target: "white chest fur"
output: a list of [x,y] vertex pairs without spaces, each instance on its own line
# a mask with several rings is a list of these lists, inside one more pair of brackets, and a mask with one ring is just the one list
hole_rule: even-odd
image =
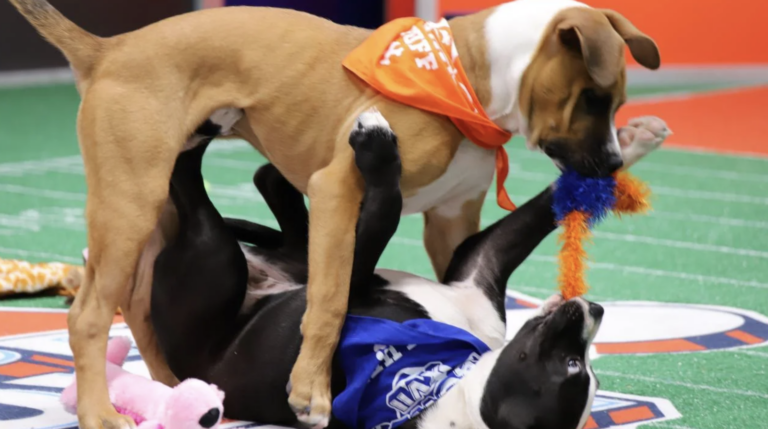
[[419,213],[436,207],[439,214],[448,217],[458,216],[464,203],[468,200],[475,198],[488,189],[493,178],[495,162],[495,151],[482,148],[465,139],[460,145],[445,173],[439,178],[425,187],[418,190],[414,196],[404,199],[402,215]]
[[468,331],[484,342],[493,350],[503,346],[505,340],[506,326],[484,293],[471,282],[457,283],[448,286],[414,275],[399,271],[380,269],[375,271],[390,283],[386,288],[403,293],[412,300],[420,304],[427,312],[432,320],[448,324]]

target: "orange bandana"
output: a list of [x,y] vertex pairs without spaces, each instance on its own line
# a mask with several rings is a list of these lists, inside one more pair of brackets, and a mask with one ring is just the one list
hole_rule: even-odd
[[456,126],[470,141],[485,149],[496,149],[497,199],[499,206],[510,211],[516,209],[504,187],[504,182],[508,174],[508,158],[503,146],[511,137],[511,133],[503,130],[491,121],[478,100],[458,58],[458,54],[448,22],[444,19],[437,23],[428,22],[418,18],[401,18],[390,22],[379,28],[365,41],[345,58],[342,65],[375,89],[390,98],[407,105],[449,117]]

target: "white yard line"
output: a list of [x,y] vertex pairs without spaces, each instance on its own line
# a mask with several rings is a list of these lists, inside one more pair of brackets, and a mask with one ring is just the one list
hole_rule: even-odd
[[628,374],[613,371],[597,370],[594,372],[599,375],[613,377],[630,379],[631,380],[644,381],[654,383],[684,387],[696,390],[705,390],[720,393],[724,393],[745,396],[755,397],[763,399],[768,399],[768,394],[749,390],[734,389],[722,388],[706,385],[674,381],[667,379]]
[[726,156],[739,159],[760,162],[768,162],[768,155],[761,153],[738,151],[733,151],[726,149],[719,149],[715,151],[711,148],[703,147],[687,143],[683,147],[683,142],[676,142],[664,147],[664,151],[683,153],[692,154],[702,156]]
[[55,172],[79,175],[84,175],[83,164],[80,155],[63,157],[49,158],[40,160],[0,163],[0,176],[20,176],[32,174],[41,174],[49,172]]
[[17,185],[4,184],[0,184],[0,192],[12,193],[40,197],[62,200],[75,201],[85,201],[87,196],[83,193],[79,193],[64,191],[57,191],[30,187]]
[[[525,292],[532,294],[537,293],[541,294],[545,297],[558,293],[557,288],[553,287],[549,288],[515,284],[511,283],[507,283],[507,289],[517,290]],[[595,295],[590,292],[587,293],[586,298],[594,301],[595,300],[603,302],[612,301],[619,301],[619,299],[603,296],[605,295]]]
[[[652,191],[654,194],[682,198],[719,201],[724,202],[743,203],[763,205],[768,205],[768,198],[733,193],[706,191],[694,190],[677,188],[658,185],[652,185]],[[527,181],[539,182],[544,181],[552,181],[556,179],[555,175],[551,174],[532,172],[510,169],[508,177],[511,177]],[[496,196],[489,193],[485,200],[494,200]]]
[[[734,218],[674,212],[660,211],[654,209],[643,217],[652,218],[678,220],[687,222],[708,223],[717,224],[727,226],[731,226],[762,229],[768,229],[768,222]],[[490,225],[499,219],[482,218],[481,222],[484,227]],[[512,200],[526,201],[529,197],[511,195]]]
[[763,258],[768,259],[768,252],[763,251],[725,246],[712,245],[690,242],[657,238],[630,234],[622,234],[599,231],[594,231],[593,236],[618,241],[649,244],[659,246],[677,248],[682,248],[699,251],[715,252],[720,253]]
[[748,349],[735,349],[731,350],[726,350],[728,351],[751,356],[755,357],[768,358],[768,353],[764,352],[756,351]]
[[4,253],[24,257],[32,256],[33,257],[47,259],[53,262],[61,262],[72,263],[80,265],[83,263],[82,259],[51,253],[45,252],[31,251],[12,248],[0,247],[0,253]]
[[647,215],[652,218],[656,218],[678,220],[689,222],[710,223],[728,226],[744,227],[762,229],[768,229],[768,222],[748,220],[744,219],[714,216],[685,213],[670,212],[654,210]]
[[768,205],[768,198],[740,194],[720,192],[705,191],[681,189],[677,188],[653,185],[652,190],[654,194],[677,197],[702,200],[709,200],[725,202],[744,203],[762,205]]
[[[51,228],[64,230],[85,231],[85,221],[81,214],[76,218],[63,213],[43,214],[33,210],[28,210],[17,215],[4,214],[0,213],[0,225],[13,228],[36,232],[44,228]],[[32,211],[35,213],[27,213]]]
[[670,424],[662,422],[658,422],[660,423],[652,423],[647,426],[647,427],[651,428],[652,427],[656,427],[674,429],[698,429],[692,427],[680,425]]
[[242,161],[230,159],[222,158],[212,158],[204,160],[204,165],[211,165],[217,167],[227,168],[231,168],[248,171],[254,174],[258,168],[261,167],[262,163],[255,161]]
[[241,183],[243,184],[233,186],[212,184],[209,193],[213,196],[219,196],[236,200],[239,199],[245,200],[250,202],[265,203],[263,198],[252,183]]
[[[695,175],[699,177],[708,178],[735,180],[768,183],[768,174],[750,173],[744,173],[736,171],[701,167],[683,166],[656,162],[645,160],[632,166],[632,170],[642,170],[662,172],[664,173],[682,175]],[[552,161],[542,153],[528,150],[508,147],[507,150],[509,154],[512,164],[521,164],[515,160],[522,158],[522,159],[539,161],[550,165]],[[751,160],[764,161],[768,161],[768,159],[752,158],[747,158]],[[686,150],[678,150],[671,148],[662,149],[678,152]],[[513,166],[510,170],[514,170]]]
[[[712,276],[665,270],[600,262],[590,262],[589,268],[595,270],[623,271],[622,272],[663,277],[668,277],[701,282],[739,286],[756,288],[761,289],[768,289],[768,283],[763,283],[755,281],[747,281],[723,277]],[[393,243],[410,246],[423,247],[423,242],[419,240],[395,236],[391,241]],[[558,259],[552,256],[534,255],[530,255],[528,260],[553,264]]]
[[757,174],[753,173],[742,173],[735,171],[724,170],[694,167],[679,166],[666,164],[639,162],[631,168],[642,171],[649,171],[688,176],[692,176],[710,179],[721,179],[753,182],[762,183],[768,183],[768,175]]
[[[593,262],[588,264],[590,269],[598,269],[631,273],[662,277],[668,277],[707,283],[711,283],[763,289],[768,289],[768,283],[763,283],[755,281],[747,281],[723,277],[711,276],[674,271],[616,264],[611,263]],[[533,260],[538,260],[544,262],[555,262],[557,258],[551,257],[543,257],[536,255],[529,257]]]
[[[665,239],[653,237],[628,234],[624,234],[600,231],[593,231],[594,236],[616,241],[641,243],[674,248],[682,248],[699,251],[715,252],[720,253],[763,258],[768,258],[768,251],[732,247],[728,246],[713,245],[677,240]],[[757,222],[752,225],[743,220],[723,218],[714,218],[721,219],[724,223],[728,220],[732,221],[732,225],[738,221],[742,222],[741,226],[751,226],[761,228],[768,229],[768,223]],[[484,218],[481,223],[485,227],[496,221]],[[687,215],[679,215],[679,219],[684,220],[691,220]],[[655,212],[651,212],[650,217],[652,217]]]

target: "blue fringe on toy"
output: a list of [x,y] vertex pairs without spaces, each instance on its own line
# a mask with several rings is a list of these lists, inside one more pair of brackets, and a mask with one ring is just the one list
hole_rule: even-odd
[[615,177],[594,178],[586,177],[572,170],[565,170],[556,182],[556,188],[554,192],[554,198],[553,208],[558,222],[562,221],[568,213],[579,211],[588,214],[589,223],[590,227],[601,221],[614,206],[616,202],[615,192],[616,182]]

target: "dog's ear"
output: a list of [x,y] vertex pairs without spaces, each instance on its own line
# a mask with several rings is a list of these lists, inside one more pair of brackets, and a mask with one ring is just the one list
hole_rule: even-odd
[[649,69],[654,70],[659,69],[661,60],[659,50],[654,40],[642,32],[637,28],[626,18],[613,10],[601,9],[600,11],[606,16],[615,30],[622,38],[626,42],[633,57],[639,64]]
[[593,9],[578,7],[562,10],[556,29],[559,40],[566,49],[581,55],[590,76],[598,86],[605,88],[612,86],[616,81],[623,66],[623,57],[624,41],[604,14]]

